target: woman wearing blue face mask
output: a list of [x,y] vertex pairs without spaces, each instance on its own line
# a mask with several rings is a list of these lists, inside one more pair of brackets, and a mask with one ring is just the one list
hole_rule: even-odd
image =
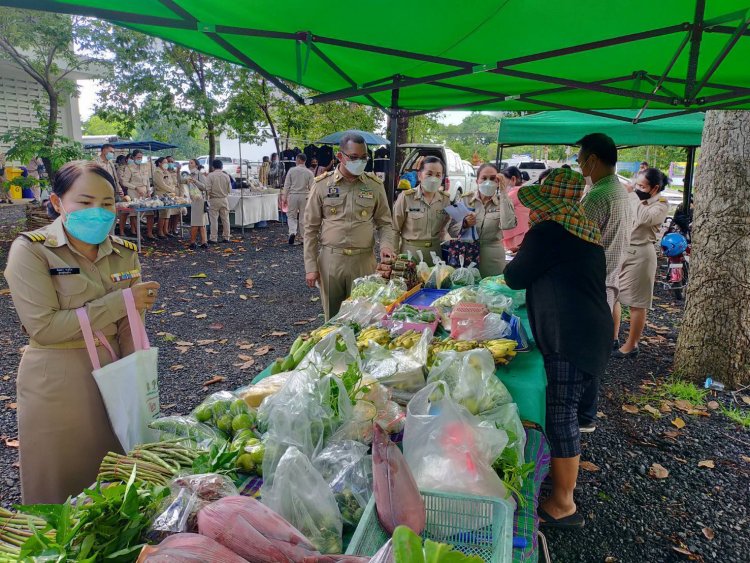
[[103,456],[109,451],[122,451],[112,429],[97,386],[92,376],[92,364],[84,342],[75,309],[85,308],[97,338],[97,349],[102,366],[111,363],[110,349],[118,358],[132,353],[134,348],[122,290],[131,288],[137,309],[143,313],[154,305],[159,283],[142,281],[136,245],[109,235],[115,220],[114,180],[110,174],[91,161],[76,161],[64,165],[53,178],[50,213],[58,216],[53,223],[37,231],[22,233],[12,244],[5,273],[17,314],[29,339],[18,369],[17,393],[22,495],[24,503],[59,503],[94,482]]
[[474,228],[480,247],[480,256],[479,269],[482,277],[492,276],[502,274],[505,267],[505,249],[503,245],[503,230],[515,228],[517,221],[513,206],[505,191],[505,178],[492,164],[486,163],[478,168],[477,177],[478,190],[474,193],[465,194],[462,198],[463,203],[473,211],[465,217],[462,224],[452,220],[448,230],[451,236],[455,238],[460,236],[466,229]]

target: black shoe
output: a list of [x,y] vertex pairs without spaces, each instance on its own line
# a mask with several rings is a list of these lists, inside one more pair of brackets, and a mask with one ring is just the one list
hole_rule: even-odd
[[293,234],[289,235],[288,242],[289,245],[293,245],[295,240],[295,236],[296,235]]
[[208,243],[205,243],[200,245],[200,248],[204,249],[208,249]]
[[169,233],[168,232],[167,237],[172,238],[178,238],[178,235],[176,235],[173,233]]
[[618,339],[614,339],[616,340],[613,340],[612,350],[618,350],[621,346],[620,340]]
[[231,239],[222,239],[222,243],[231,243]]
[[581,424],[579,425],[579,429],[580,433],[593,433],[596,429],[596,425],[593,423],[589,423],[587,424]]
[[189,246],[189,249],[194,250],[196,250],[198,247],[199,246],[195,243],[191,243]]
[[209,240],[207,244],[211,245],[218,244],[218,241]]
[[612,353],[612,357],[619,359],[635,358],[639,354],[639,349],[640,348],[636,347],[629,352],[624,353],[619,350],[620,349],[616,350]]
[[157,237],[153,236],[144,236],[145,240],[152,241],[156,241],[157,239]]
[[164,240],[168,237],[164,235],[156,235],[156,238],[159,240]]

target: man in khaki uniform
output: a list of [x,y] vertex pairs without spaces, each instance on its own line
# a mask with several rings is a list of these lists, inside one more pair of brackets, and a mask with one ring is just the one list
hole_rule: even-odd
[[373,174],[363,172],[368,159],[367,147],[362,136],[354,133],[347,133],[342,138],[337,157],[340,163],[336,169],[317,178],[309,196],[304,219],[304,255],[307,285],[314,288],[318,282],[326,321],[338,312],[342,301],[350,295],[353,279],[373,273],[376,267],[373,225],[379,233],[381,259],[392,259],[394,255],[392,221],[382,180]]
[[[293,245],[298,231],[301,236],[304,231],[304,215],[309,193],[314,183],[315,179],[312,172],[306,166],[306,156],[303,152],[296,156],[296,166],[290,169],[286,176],[282,193],[282,204],[287,203],[288,207],[287,211],[289,235],[288,244]],[[298,230],[298,215],[302,222],[302,226]]]
[[[124,193],[120,184],[120,175],[117,170],[115,162],[116,157],[113,145],[109,144],[103,144],[100,150],[100,154],[93,160],[98,166],[109,173],[115,181],[115,185],[116,201],[122,201],[126,194]],[[126,212],[124,213],[118,213],[120,233],[122,235],[125,229],[125,225],[129,214]]]
[[[133,160],[124,167],[122,172],[120,181],[127,191],[127,195],[132,200],[146,198],[150,192],[150,181],[151,179],[150,166],[145,159],[142,151],[137,150],[132,154]],[[157,240],[153,233],[154,221],[154,215],[150,213],[146,215],[147,225],[147,233],[146,238],[149,240]],[[130,216],[131,228],[134,233],[137,228],[135,213]]]
[[223,171],[223,162],[219,159],[214,159],[212,165],[214,170],[206,176],[206,189],[209,200],[209,210],[210,232],[209,243],[218,243],[218,222],[221,218],[222,226],[222,242],[226,243],[230,242],[230,230],[228,197],[231,192],[231,184],[230,179],[227,173]]

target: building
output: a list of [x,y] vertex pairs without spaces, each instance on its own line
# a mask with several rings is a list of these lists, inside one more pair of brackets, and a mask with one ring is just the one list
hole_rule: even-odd
[[[13,62],[4,58],[0,58],[0,136],[9,130],[18,127],[38,127],[38,121],[33,103],[38,99],[47,107],[47,97],[41,86]],[[82,142],[81,122],[77,97],[67,96],[61,103],[59,114],[60,134],[77,141]],[[84,71],[75,71],[68,76],[73,80],[94,79],[95,75]],[[9,147],[0,142],[0,151],[5,151]]]

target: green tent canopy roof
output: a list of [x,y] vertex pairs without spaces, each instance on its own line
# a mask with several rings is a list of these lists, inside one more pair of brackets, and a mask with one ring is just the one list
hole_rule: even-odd
[[[405,0],[395,3],[341,5],[333,17],[312,17],[308,2],[257,0],[250,2],[216,2],[212,0],[134,0],[118,3],[103,3],[99,0],[0,0],[1,5],[99,17],[254,69],[270,79],[282,78],[321,93],[305,101],[312,103],[344,98],[366,104],[428,112],[441,109],[520,110],[573,109],[590,112],[605,109],[677,109],[688,112],[713,108],[750,108],[750,0],[630,0],[626,2],[583,0],[477,0],[462,4],[449,0]],[[527,33],[508,35],[508,22],[533,22]],[[659,119],[657,114],[642,119]]]
[[575,145],[584,135],[595,132],[608,134],[620,146],[664,145],[700,147],[705,113],[697,113],[672,117],[673,111],[645,111],[643,117],[659,116],[663,119],[634,124],[632,120],[638,112],[634,110],[603,111],[611,117],[597,116],[571,111],[559,111],[543,112],[515,118],[503,118],[500,122],[498,137],[498,143],[505,146],[518,145]]

